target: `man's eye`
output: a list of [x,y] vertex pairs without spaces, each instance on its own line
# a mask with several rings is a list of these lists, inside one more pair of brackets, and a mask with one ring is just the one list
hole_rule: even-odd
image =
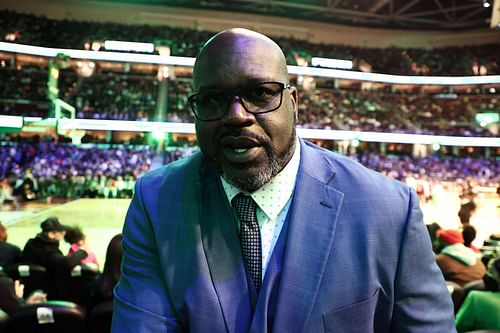
[[248,97],[256,99],[264,99],[272,97],[277,93],[273,91],[274,90],[261,86],[251,89],[248,93],[247,91]]
[[198,101],[199,104],[205,106],[211,105],[218,104],[222,103],[224,99],[224,96],[220,94],[203,94],[199,96]]

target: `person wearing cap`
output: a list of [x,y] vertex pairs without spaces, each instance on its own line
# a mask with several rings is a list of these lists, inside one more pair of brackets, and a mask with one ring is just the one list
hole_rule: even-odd
[[445,280],[455,282],[462,286],[469,282],[480,279],[484,276],[486,270],[483,264],[474,251],[464,245],[464,241],[462,233],[456,230],[439,230],[438,235],[441,251],[436,257],[436,261],[444,276]]
[[500,301],[500,257],[490,261],[488,265],[488,270],[484,278],[486,291],[471,291],[466,298],[456,317],[455,323],[458,331],[463,332],[475,330],[500,330]]
[[40,233],[34,238],[29,239],[23,250],[21,261],[25,263],[36,264],[42,265],[48,269],[53,271],[61,269],[66,270],[70,270],[75,266],[81,263],[82,259],[87,258],[87,252],[83,249],[78,250],[69,256],[65,256],[59,249],[59,242],[64,239],[66,226],[62,225],[56,217],[49,217],[41,223],[42,232]]

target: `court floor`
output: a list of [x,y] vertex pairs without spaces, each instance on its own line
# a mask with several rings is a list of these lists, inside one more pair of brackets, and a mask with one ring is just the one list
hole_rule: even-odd
[[[33,237],[41,231],[39,226],[42,221],[48,217],[53,216],[58,217],[61,223],[69,225],[79,225],[87,236],[90,247],[96,254],[102,270],[105,257],[106,247],[113,236],[121,232],[124,220],[130,199],[79,199],[73,201],[53,203],[36,202],[23,205],[17,209],[0,210],[0,220],[8,226],[9,237],[8,241],[22,248],[28,239]],[[69,245],[61,241],[61,248],[64,254],[68,251]]]
[[[0,221],[9,226],[9,242],[13,243],[22,248],[27,240],[40,232],[39,223],[49,216],[57,216],[63,224],[79,225],[87,236],[91,249],[95,252],[102,267],[104,261],[106,248],[109,241],[113,236],[121,231],[130,199],[79,199],[73,201],[63,202],[37,202],[24,204],[16,208],[4,206],[0,206]],[[500,233],[500,199],[496,196],[482,194],[477,196],[475,200],[478,206],[477,211],[472,217],[471,221],[479,233],[474,244],[479,247],[491,233]],[[457,214],[460,204],[458,194],[451,192],[443,192],[433,200],[422,205],[425,224],[437,222],[444,228],[458,228],[460,224]],[[61,247],[63,252],[67,251],[68,245],[62,242]]]

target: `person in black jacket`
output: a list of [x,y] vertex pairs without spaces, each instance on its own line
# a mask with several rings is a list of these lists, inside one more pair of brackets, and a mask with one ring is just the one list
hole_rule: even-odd
[[75,266],[80,264],[82,259],[87,258],[87,251],[80,249],[69,256],[65,256],[59,249],[59,242],[64,239],[66,227],[59,222],[58,218],[54,217],[50,217],[41,223],[42,232],[40,233],[34,238],[29,239],[23,250],[21,260],[23,263],[38,264],[46,267],[48,271],[66,270],[70,270]]
[[0,222],[0,266],[5,269],[6,267],[19,262],[21,258],[21,252],[20,248],[14,245],[7,242],[8,235],[6,226]]

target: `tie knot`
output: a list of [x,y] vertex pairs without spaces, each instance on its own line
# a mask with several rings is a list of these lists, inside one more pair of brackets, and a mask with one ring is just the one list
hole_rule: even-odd
[[232,204],[241,223],[249,223],[256,222],[256,209],[257,205],[251,196],[241,193],[232,199]]

